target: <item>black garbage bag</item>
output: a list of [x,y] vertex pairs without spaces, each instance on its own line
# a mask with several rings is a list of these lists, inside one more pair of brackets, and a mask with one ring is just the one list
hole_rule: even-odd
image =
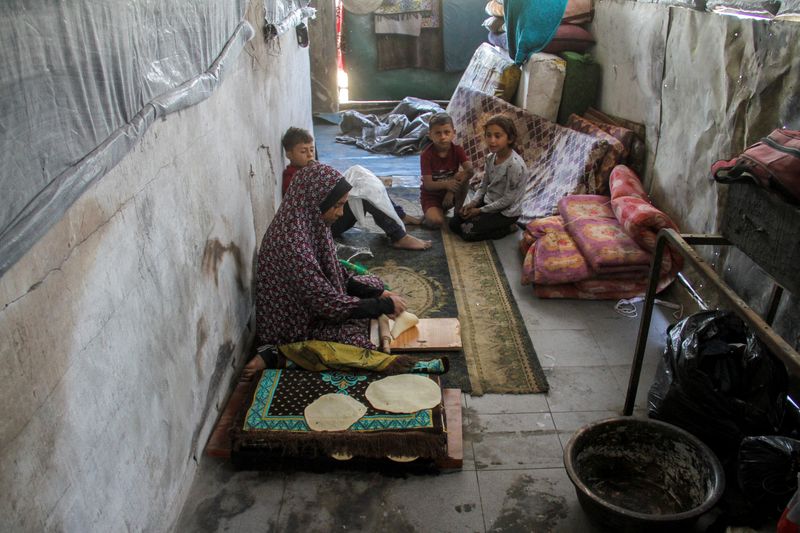
[[777,516],[785,507],[797,489],[798,475],[800,471],[800,441],[782,436],[746,437],[741,444],[738,457],[738,480],[740,488],[751,504],[756,505],[773,516]]
[[670,327],[666,348],[648,397],[649,416],[682,427],[709,445],[724,463],[734,460],[740,443],[745,436],[776,434],[781,426],[786,399],[787,375],[784,365],[773,356],[737,315],[724,311],[707,311],[692,315]]

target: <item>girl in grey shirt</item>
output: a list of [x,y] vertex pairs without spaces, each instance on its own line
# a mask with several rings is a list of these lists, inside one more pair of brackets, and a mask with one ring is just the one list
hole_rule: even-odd
[[486,159],[485,173],[478,190],[472,200],[464,205],[450,221],[451,230],[460,235],[467,241],[475,241],[501,238],[516,230],[515,224],[521,212],[520,203],[527,172],[524,160],[513,148],[517,136],[516,127],[511,119],[503,115],[495,115],[488,120],[484,127],[484,139],[490,152]]

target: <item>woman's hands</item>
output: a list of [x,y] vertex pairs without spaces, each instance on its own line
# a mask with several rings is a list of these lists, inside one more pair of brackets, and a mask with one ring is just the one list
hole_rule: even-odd
[[389,297],[392,301],[394,305],[394,313],[389,318],[393,318],[401,313],[407,309],[407,304],[403,297],[391,291],[385,290],[381,295],[381,297]]

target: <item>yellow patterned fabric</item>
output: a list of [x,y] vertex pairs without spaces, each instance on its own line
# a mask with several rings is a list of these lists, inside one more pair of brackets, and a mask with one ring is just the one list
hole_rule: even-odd
[[285,357],[304,369],[317,372],[334,369],[344,370],[349,369],[357,369],[383,372],[397,357],[378,351],[340,343],[316,340],[309,340],[280,346],[279,350]]

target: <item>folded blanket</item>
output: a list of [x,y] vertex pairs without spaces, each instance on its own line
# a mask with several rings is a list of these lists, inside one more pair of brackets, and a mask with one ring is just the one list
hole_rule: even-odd
[[[629,167],[619,166],[613,170],[613,189],[619,194],[611,200],[612,210],[626,233],[642,248],[651,253],[655,252],[658,231],[662,229],[671,229],[679,231],[677,226],[667,215],[656,208],[646,200],[646,195],[637,177]],[[660,278],[657,290],[661,290],[671,283],[683,266],[683,259],[681,255],[667,246],[664,253],[661,265]],[[632,195],[622,195],[626,191]]]
[[625,232],[610,207],[608,197],[596,195],[575,195],[562,198],[559,202],[559,211],[564,219],[566,228],[593,271],[598,274],[608,274],[624,272],[633,272],[639,274],[647,272],[651,259],[651,254],[644,250],[629,236]]
[[[652,251],[654,253],[657,233],[664,228],[678,229],[668,216],[651,205],[638,177],[627,167],[618,166],[612,171],[610,184],[612,198],[596,195],[574,195],[561,198],[558,207],[561,215],[530,221],[520,245],[524,255],[522,283],[534,283],[534,293],[543,298],[612,299],[629,298],[646,292]],[[667,248],[662,264],[657,290],[661,291],[673,281],[682,266],[681,256]]]
[[523,265],[522,280],[523,284],[533,283],[537,285],[544,284],[548,285],[570,283],[587,279],[593,275],[584,257],[578,249],[574,241],[564,227],[564,222],[561,216],[554,216],[532,221],[527,225],[526,232],[533,240],[533,246],[527,251]]
[[647,288],[647,280],[587,280],[581,282],[558,285],[538,285],[534,287],[534,292],[538,298],[551,298],[597,300],[612,300],[627,299],[644,294]]

